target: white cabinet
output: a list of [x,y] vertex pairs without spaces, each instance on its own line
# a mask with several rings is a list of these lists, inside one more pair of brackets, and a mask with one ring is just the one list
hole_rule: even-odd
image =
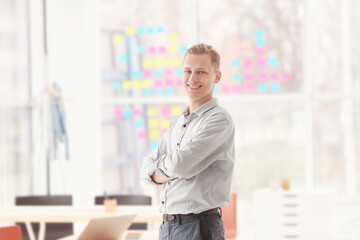
[[302,190],[278,191],[274,192],[267,189],[253,192],[253,223],[255,235],[255,240],[330,240],[335,231],[334,220],[334,213],[336,205],[336,193],[333,191],[322,190],[306,191]]

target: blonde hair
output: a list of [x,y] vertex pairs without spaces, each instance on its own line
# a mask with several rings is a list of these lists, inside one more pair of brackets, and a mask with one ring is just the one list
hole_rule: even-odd
[[207,45],[203,43],[199,43],[192,46],[186,51],[184,56],[183,58],[183,62],[187,56],[191,54],[199,55],[204,54],[209,54],[211,58],[212,63],[215,68],[215,69],[217,72],[220,68],[220,57],[219,53],[215,50],[215,48],[210,45]]

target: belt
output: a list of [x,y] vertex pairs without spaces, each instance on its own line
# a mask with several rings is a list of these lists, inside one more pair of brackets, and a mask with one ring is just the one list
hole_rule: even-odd
[[190,217],[199,216],[205,214],[210,214],[217,213],[221,214],[221,208],[215,208],[196,214],[192,213],[188,214],[163,214],[163,220],[166,221],[173,221],[179,218],[179,216],[181,220],[182,219]]

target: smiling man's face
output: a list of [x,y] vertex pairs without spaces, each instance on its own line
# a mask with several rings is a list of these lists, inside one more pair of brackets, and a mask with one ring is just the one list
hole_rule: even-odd
[[185,89],[188,96],[192,102],[199,106],[212,98],[214,87],[220,80],[221,76],[221,72],[214,68],[209,54],[199,54],[201,55],[194,54],[190,54],[185,57],[184,63],[184,73],[183,77]]

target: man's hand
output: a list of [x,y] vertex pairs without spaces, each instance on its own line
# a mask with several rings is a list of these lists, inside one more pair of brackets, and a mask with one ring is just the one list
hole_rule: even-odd
[[175,179],[177,178],[171,178],[171,177],[169,178],[160,173],[156,172],[155,171],[151,177],[154,182],[159,184],[171,181]]

